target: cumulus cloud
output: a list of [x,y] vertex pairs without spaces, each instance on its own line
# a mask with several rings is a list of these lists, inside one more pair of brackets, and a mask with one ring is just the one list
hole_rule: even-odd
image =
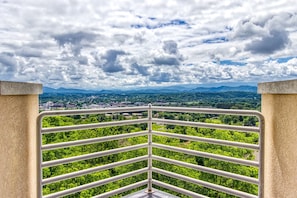
[[238,39],[247,39],[249,42],[246,43],[244,50],[249,51],[253,54],[272,54],[276,52],[284,49],[291,43],[290,36],[292,28],[291,27],[297,25],[297,14],[285,13],[279,13],[277,14],[268,14],[265,16],[255,17],[243,20],[237,25],[235,32],[234,37]]
[[88,65],[88,58],[85,56],[79,56],[75,59],[77,60],[79,64],[84,65]]
[[18,63],[14,54],[7,52],[4,52],[0,53],[0,77],[1,77],[6,80],[10,80],[10,77],[14,75],[17,71]]
[[155,57],[153,63],[157,65],[179,65],[180,63],[180,62],[176,57],[168,56],[163,56],[161,57]]
[[171,40],[167,41],[165,41],[163,47],[164,52],[170,54],[178,54],[178,52],[177,43],[175,41]]
[[154,82],[158,84],[166,83],[170,82],[177,83],[181,82],[181,76],[183,76],[183,72],[179,71],[172,67],[168,66],[167,67],[167,68],[160,69],[158,68],[154,69],[148,79],[150,82]]
[[130,37],[128,34],[117,34],[113,35],[113,37],[118,44],[121,45],[125,43]]
[[163,82],[170,82],[171,80],[171,75],[170,73],[162,72],[155,72],[157,73],[153,73],[155,74],[149,77],[150,82],[151,81],[156,82],[159,84]]
[[297,40],[297,9],[293,6],[295,1],[291,0],[281,1],[211,1],[180,0],[160,1],[142,0],[120,1],[112,0],[101,2],[99,7],[92,1],[58,1],[42,2],[30,0],[22,1],[7,1],[0,6],[0,39],[3,43],[0,47],[0,79],[23,81],[33,80],[43,83],[47,86],[77,87],[99,89],[103,86],[110,87],[141,86],[176,83],[205,83],[229,81],[256,81],[292,78],[296,78],[297,68],[296,58]]
[[7,52],[3,52],[1,53],[0,54],[0,63],[4,66],[12,68],[16,68],[17,64],[17,62],[15,58],[14,54]]
[[16,51],[16,55],[24,57],[41,57],[42,55],[42,51],[39,49],[32,48],[28,47],[23,47],[25,48],[22,48]]
[[153,60],[153,64],[158,65],[171,65],[176,66],[181,64],[181,61],[183,61],[183,57],[180,53],[178,49],[178,46],[176,42],[172,40],[168,40],[163,42],[162,50]]
[[89,45],[89,43],[93,43],[97,36],[95,34],[87,32],[80,31],[78,32],[70,33],[66,33],[53,35],[53,37],[61,47],[65,47],[65,45],[69,44],[74,55],[76,56],[80,55],[81,51],[81,49],[85,46]]
[[60,46],[62,46],[67,43],[70,43],[75,45],[78,44],[82,44],[83,41],[93,41],[96,37],[97,36],[91,33],[85,32],[80,31],[80,32],[71,33],[67,33],[54,35],[53,34],[53,38],[58,42]]
[[138,32],[133,36],[134,43],[135,42],[141,44],[143,44],[146,40],[146,39],[143,34],[143,31],[142,33]]
[[127,54],[124,51],[120,50],[109,50],[100,58],[105,61],[102,65],[98,65],[103,69],[104,72],[113,73],[123,71],[124,69],[120,62],[119,57],[119,56]]
[[138,73],[142,75],[143,76],[149,76],[150,74],[150,72],[148,70],[149,68],[145,66],[142,66],[136,63],[133,63],[131,66],[132,70],[135,71],[136,69],[136,74]]
[[288,37],[288,33],[285,31],[272,30],[269,35],[263,37],[259,39],[256,39],[246,45],[245,50],[250,51],[254,54],[260,53],[261,54],[270,54],[276,51],[284,49],[286,46],[290,41]]

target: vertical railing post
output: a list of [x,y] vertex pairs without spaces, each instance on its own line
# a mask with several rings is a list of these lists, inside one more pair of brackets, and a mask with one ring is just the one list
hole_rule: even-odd
[[147,193],[153,193],[152,186],[152,106],[150,103],[148,106],[148,138],[148,182]]
[[265,120],[263,115],[261,114],[258,115],[259,123],[260,124],[259,127],[260,131],[259,138],[259,147],[260,145],[259,154],[259,164],[260,162],[258,176],[259,180],[258,195],[259,198],[263,198],[264,196],[264,176],[264,158],[265,140]]
[[42,166],[41,168],[42,160],[42,153],[41,149],[42,145],[42,137],[41,133],[42,127],[42,120],[43,118],[41,114],[37,117],[36,129],[37,127],[37,142],[36,146],[37,152],[36,156],[37,160],[37,192],[38,198],[41,198],[43,195],[42,191],[43,187],[42,182],[43,177],[42,172]]

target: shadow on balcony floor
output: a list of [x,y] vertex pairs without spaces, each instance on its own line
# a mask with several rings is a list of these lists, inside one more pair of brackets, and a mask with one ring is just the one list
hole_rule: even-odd
[[146,193],[144,188],[144,190],[139,191],[125,196],[122,198],[178,198],[178,197],[165,192],[159,190],[153,189],[154,193],[150,194]]

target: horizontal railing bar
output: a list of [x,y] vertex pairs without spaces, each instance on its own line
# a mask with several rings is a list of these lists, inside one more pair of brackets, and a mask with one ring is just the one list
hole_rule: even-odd
[[226,130],[230,130],[244,132],[255,132],[259,133],[260,131],[261,130],[257,127],[238,126],[232,125],[220,124],[216,124],[200,122],[196,122],[186,121],[176,120],[164,119],[154,118],[153,117],[152,122],[156,123],[169,124],[183,126],[187,126],[204,128],[221,129]]
[[188,182],[195,184],[200,185],[204,187],[208,188],[222,192],[224,192],[228,194],[242,197],[249,198],[258,198],[256,197],[258,196],[254,195],[240,191],[229,188],[215,184],[207,182],[193,178],[179,174],[167,171],[162,169],[152,167],[153,172],[165,175],[171,177]]
[[125,192],[129,190],[135,189],[135,188],[143,186],[147,184],[147,180],[145,180],[132,184],[128,185],[121,188],[119,188],[115,190],[111,191],[98,195],[91,197],[94,198],[107,198],[111,196],[119,194],[123,192]]
[[[173,107],[156,106],[152,106],[152,110],[155,111],[177,112],[197,113],[212,114],[223,114],[238,115],[251,116],[255,116],[262,117],[262,115],[260,112],[252,110],[243,110],[225,109],[205,108]],[[140,106],[136,107],[127,107],[113,108],[91,109],[69,110],[44,111],[40,113],[40,117],[48,116],[61,115],[72,115],[93,114],[111,113],[124,112],[131,112],[146,111],[148,110],[148,106]]]
[[209,143],[214,144],[225,145],[230,146],[234,146],[242,148],[252,149],[255,150],[259,150],[259,145],[253,144],[244,143],[231,141],[217,139],[211,138],[205,138],[201,137],[193,136],[188,135],[171,133],[165,132],[156,131],[152,131],[152,134],[157,135],[169,137],[183,139],[183,140],[196,141]]
[[142,119],[128,120],[114,121],[110,122],[106,122],[90,124],[85,124],[66,126],[56,127],[46,128],[42,128],[41,133],[43,134],[50,133],[61,132],[77,130],[91,129],[98,128],[116,126],[120,126],[133,124],[137,124],[149,122],[148,121],[147,117]]
[[61,175],[58,176],[45,179],[42,180],[42,185],[45,185],[59,181],[73,178],[96,172],[105,170],[120,166],[126,165],[142,161],[147,160],[148,156],[146,155],[147,156],[142,156],[130,159],[112,163],[96,167],[83,170],[70,173]]
[[57,192],[49,195],[44,196],[44,198],[54,198],[68,195],[88,189],[93,188],[109,183],[123,179],[129,177],[145,173],[148,171],[148,168],[144,168],[137,170],[126,173],[112,177],[98,181],[86,184],[69,189],[62,191]]
[[48,111],[44,111],[40,113],[40,117],[51,116],[59,116],[76,115],[93,114],[112,113],[116,113],[135,112],[147,111],[149,106],[137,106],[135,107],[129,107],[111,108],[92,109],[87,109],[69,110],[64,110]]
[[177,112],[185,113],[183,112],[190,113],[194,113],[213,114],[223,114],[236,115],[253,116],[262,117],[262,115],[260,112],[253,110],[244,110],[226,109],[207,108],[199,108],[181,107],[172,107],[156,106],[152,106],[152,110],[155,111]]
[[41,163],[42,168],[59,165],[61,164],[70,163],[77,161],[87,160],[90,159],[105,156],[120,153],[135,150],[148,147],[148,144],[146,143],[142,143],[144,144],[141,144],[130,146],[114,149],[96,152],[94,153],[88,154],[72,157],[61,159],[43,162]]
[[189,168],[204,172],[220,176],[231,178],[233,179],[242,181],[258,185],[259,183],[258,179],[233,173],[228,172],[220,170],[207,167],[189,163],[184,162],[167,158],[162,157],[154,155],[152,157],[153,160],[157,160],[163,162]]
[[134,137],[143,136],[147,135],[148,132],[146,131],[142,131],[140,132],[136,132],[123,134],[108,136],[95,138],[80,140],[75,141],[65,142],[60,143],[43,145],[41,148],[43,150],[51,150],[55,149],[68,147],[75,146],[91,144],[109,141],[117,140]]
[[173,191],[178,193],[182,193],[181,194],[189,196],[193,198],[208,198],[207,196],[201,195],[191,191],[168,184],[154,179],[152,181],[154,185],[156,185]]
[[209,153],[193,150],[181,148],[170,146],[165,145],[156,143],[152,143],[153,148],[158,148],[172,151],[179,152],[187,154],[201,156],[201,157],[210,158],[223,161],[230,162],[243,165],[249,166],[253,166],[258,167],[259,165],[259,163],[254,161],[249,160],[245,160],[237,158],[230,157],[216,154]]

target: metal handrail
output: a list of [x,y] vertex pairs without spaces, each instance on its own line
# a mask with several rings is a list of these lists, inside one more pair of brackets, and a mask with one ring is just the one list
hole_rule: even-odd
[[135,120],[124,120],[113,122],[107,122],[91,124],[85,124],[69,126],[55,127],[42,129],[41,132],[42,134],[58,132],[65,132],[75,130],[92,129],[104,127],[117,126],[122,126],[126,125],[135,124],[147,123],[148,119],[139,119]]
[[237,174],[228,172],[206,167],[205,166],[197,165],[189,163],[171,159],[154,155],[152,156],[153,160],[161,161],[162,162],[169,163],[193,169],[207,173],[213,174],[238,180],[242,181],[247,182],[258,185],[259,183],[258,179],[250,177]]
[[194,192],[172,185],[166,183],[153,179],[153,184],[157,185],[158,186],[163,187],[163,188],[171,190],[175,192],[190,196],[190,197],[197,198],[209,198],[206,196],[200,195]]
[[133,184],[131,184],[127,186],[114,190],[98,195],[91,197],[94,198],[105,198],[125,192],[129,190],[135,189],[135,188],[147,185],[147,181],[144,180]]
[[136,132],[132,133],[115,135],[103,137],[95,138],[80,140],[73,141],[67,142],[50,144],[44,145],[42,146],[42,150],[50,150],[74,146],[86,145],[91,144],[103,142],[114,140],[119,140],[121,139],[134,137],[143,136],[147,135],[147,131],[142,131],[140,132]]
[[252,149],[257,150],[260,148],[259,145],[239,142],[230,141],[217,139],[200,137],[187,135],[177,134],[165,132],[156,131],[152,131],[153,136],[154,135],[163,136],[169,137],[176,138],[184,140],[195,141],[208,143],[222,145],[229,146],[233,146],[241,148]]
[[142,143],[144,144],[141,144],[130,146],[114,149],[103,151],[96,152],[94,153],[77,156],[61,159],[56,160],[48,161],[41,163],[42,168],[54,166],[79,161],[91,159],[101,157],[124,152],[131,151],[143,148],[147,148],[148,147],[147,143]]
[[42,184],[43,185],[49,184],[52,183],[59,181],[73,178],[81,176],[92,173],[101,171],[116,167],[130,164],[138,162],[147,160],[148,156],[141,156],[139,157],[138,157],[126,160],[116,162],[92,168],[86,169],[83,170],[70,173],[57,176],[45,179],[43,179]]
[[[199,180],[168,171],[153,167],[153,160],[177,165],[208,173],[254,184],[259,185],[258,197],[262,197],[263,185],[263,157],[264,137],[264,118],[260,112],[247,110],[214,109],[200,108],[168,107],[150,106],[134,107],[82,110],[52,111],[41,112],[37,119],[38,137],[37,148],[39,152],[38,157],[39,162],[38,169],[38,175],[39,185],[37,188],[39,196],[48,198],[67,195],[87,189],[92,188],[128,177],[133,176],[147,172],[147,179],[130,185],[95,196],[93,197],[107,197],[124,192],[142,186],[147,185],[147,193],[153,193],[152,186],[156,185],[193,197],[205,197],[205,196],[159,181],[153,178],[153,173],[157,173],[165,175],[209,188],[224,192],[228,194],[247,197],[257,197],[257,196],[211,183]],[[153,123],[206,128],[223,129],[244,132],[252,132],[259,133],[259,144],[254,144],[237,142],[201,137],[165,132],[155,131],[151,128]],[[211,144],[215,144],[255,150],[259,150],[259,162],[193,150],[181,148],[153,142],[153,136],[163,136],[191,141],[203,142]],[[101,137],[58,143],[42,145],[42,134],[55,133],[77,130],[81,130],[124,125],[140,124],[147,123],[147,130],[137,132]],[[254,166],[259,168],[258,174],[258,178],[254,178],[207,167],[202,166],[154,155],[153,154],[153,148],[163,149],[202,157],[215,159],[248,166]],[[58,149],[73,146],[79,146],[140,136],[148,136],[148,142],[146,143],[123,147],[61,159],[42,162],[42,151]],[[92,173],[138,162],[147,160],[147,167],[105,179],[44,196],[42,194],[42,186],[63,180],[77,177]],[[147,148],[147,155],[141,156],[96,167],[44,179],[42,176],[42,169],[46,167],[50,167],[62,164],[91,159],[118,153],[140,149]],[[249,116],[257,116],[259,121],[259,126],[255,127],[239,126],[198,122],[165,119],[153,118],[153,112],[171,112],[192,113],[215,114],[223,114]],[[114,121],[88,124],[84,124],[46,128],[42,128],[42,121],[44,117],[60,115],[61,116],[91,114],[114,113],[125,113],[127,112],[147,112],[148,117],[129,120]]]
[[234,125],[216,124],[215,124],[199,122],[195,122],[185,121],[176,120],[160,119],[155,118],[152,120],[156,123],[169,124],[173,125],[186,126],[194,127],[207,128],[216,129],[231,130],[243,132],[260,132],[260,129],[257,127],[236,126]]
[[174,178],[188,182],[206,187],[212,189],[230,194],[231,195],[233,195],[248,198],[256,198],[257,196],[247,193],[229,188],[215,184],[214,184],[200,180],[199,180],[189,177],[179,174],[161,169],[157,168],[153,168],[153,171],[157,173],[158,173]]
[[163,144],[154,143],[152,144],[154,148],[158,148],[181,153],[197,156],[214,159],[227,162],[230,162],[247,166],[253,166],[258,167],[259,165],[259,163],[255,161],[247,160],[243,160],[243,159],[226,156],[204,152],[188,149],[180,148],[172,146],[165,145]]
[[46,198],[54,198],[68,195],[88,189],[96,187],[109,183],[123,179],[129,177],[135,176],[140,174],[145,173],[148,171],[148,168],[144,168],[137,170],[133,171],[112,177],[94,182],[86,184],[76,187],[55,193],[54,193],[43,197]]

